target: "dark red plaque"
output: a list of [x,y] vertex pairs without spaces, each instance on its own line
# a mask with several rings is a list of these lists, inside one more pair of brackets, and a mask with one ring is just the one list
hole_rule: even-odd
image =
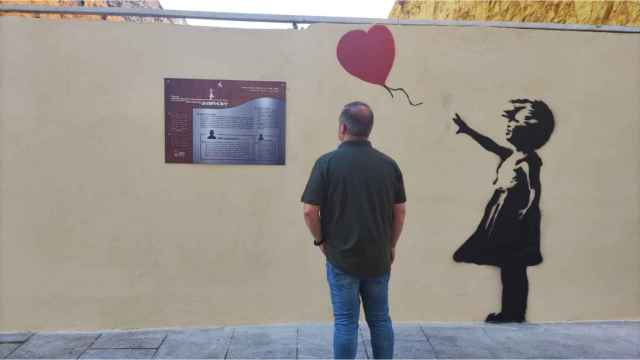
[[165,82],[165,162],[170,163],[237,164],[262,164],[285,165],[285,137],[286,109],[285,94],[286,86],[285,82],[260,81],[180,79],[168,78]]

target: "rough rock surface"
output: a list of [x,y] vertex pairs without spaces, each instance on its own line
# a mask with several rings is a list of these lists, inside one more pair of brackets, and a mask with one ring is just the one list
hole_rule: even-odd
[[[158,0],[0,0],[0,4],[7,5],[29,5],[40,6],[63,7],[101,7],[105,8],[110,7],[133,8],[163,9]],[[0,13],[0,17],[5,15],[51,19],[71,19],[94,20],[144,22],[157,22],[164,23],[187,24],[184,19],[126,16],[127,17],[117,16],[83,15],[71,14],[44,14],[22,13]]]
[[501,1],[492,0],[488,1],[441,0],[408,0],[404,1],[396,1],[388,18],[411,19],[448,20],[525,22],[604,25],[640,26],[640,0],[624,1]]

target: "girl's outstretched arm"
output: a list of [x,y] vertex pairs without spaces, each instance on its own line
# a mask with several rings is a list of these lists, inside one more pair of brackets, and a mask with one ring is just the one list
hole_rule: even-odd
[[488,137],[481,134],[476,131],[468,126],[461,118],[457,112],[452,120],[458,127],[456,134],[463,133],[468,135],[477,142],[485,149],[496,154],[501,158],[504,159],[511,155],[512,152],[509,148],[501,146]]

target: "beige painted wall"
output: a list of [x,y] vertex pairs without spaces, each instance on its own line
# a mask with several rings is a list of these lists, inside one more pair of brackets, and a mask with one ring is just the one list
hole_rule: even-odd
[[[498,115],[507,100],[516,97],[544,98],[554,111],[558,125],[550,142],[542,150],[542,250],[546,262],[529,270],[531,284],[529,320],[640,319],[640,36],[631,34],[426,27],[392,27],[398,50],[388,85],[403,87],[425,105],[410,108],[403,97],[390,98],[384,89],[349,76],[336,61],[335,48],[339,37],[354,26],[314,26],[304,31],[231,30],[154,24],[59,22],[4,17],[0,19],[0,330],[88,329],[327,321],[331,319],[323,261],[302,221],[299,197],[315,158],[336,146],[337,114],[344,103],[358,98],[371,104],[377,116],[372,142],[397,160],[404,171],[408,196],[408,218],[392,274],[391,292],[392,314],[395,321],[478,321],[499,306],[500,276],[495,268],[453,263],[451,254],[476,227],[489,196],[497,160],[464,137],[456,135],[450,117],[457,111],[474,127],[500,139],[505,124]],[[217,166],[164,164],[163,81],[165,77],[287,81],[287,166]]]

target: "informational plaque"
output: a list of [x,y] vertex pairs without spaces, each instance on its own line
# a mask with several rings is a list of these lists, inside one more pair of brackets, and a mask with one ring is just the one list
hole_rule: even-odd
[[254,164],[285,165],[285,94],[286,86],[285,82],[259,81],[219,80],[183,79],[167,78],[165,82],[165,162],[171,163],[234,164]]

